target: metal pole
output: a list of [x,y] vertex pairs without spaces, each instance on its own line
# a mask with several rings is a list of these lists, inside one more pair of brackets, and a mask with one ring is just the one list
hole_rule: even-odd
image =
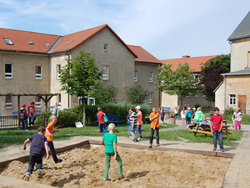
[[19,112],[20,108],[20,95],[18,95],[18,129],[20,129],[20,116]]
[[47,125],[47,105],[48,101],[47,98],[47,94],[45,97],[45,128]]

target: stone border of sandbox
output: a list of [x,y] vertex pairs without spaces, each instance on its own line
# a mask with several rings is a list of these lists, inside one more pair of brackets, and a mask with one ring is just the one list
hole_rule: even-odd
[[[201,155],[208,156],[220,157],[229,158],[233,158],[235,154],[229,153],[216,152],[208,151],[195,150],[179,149],[170,148],[162,147],[156,147],[150,148],[147,146],[143,146],[139,145],[131,144],[118,143],[118,146],[126,148],[145,149],[151,150],[162,151],[175,151]],[[59,148],[56,149],[56,153],[60,153],[71,150],[75,148],[80,147],[87,145],[101,145],[101,143],[100,141],[92,140],[85,140],[85,141],[75,144],[68,146],[66,146]],[[23,162],[25,162],[29,160],[29,155],[24,155],[26,156],[19,157],[1,162],[0,163],[0,168],[4,168],[5,167],[10,163],[15,160]]]

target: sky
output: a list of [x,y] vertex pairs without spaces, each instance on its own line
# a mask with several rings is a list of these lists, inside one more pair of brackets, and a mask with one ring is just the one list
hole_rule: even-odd
[[181,0],[0,0],[0,27],[5,28],[30,31],[51,34],[64,35],[105,24],[107,24],[121,37],[124,42],[128,44],[141,46],[157,58],[164,59],[181,58],[184,54],[193,57],[199,56],[218,55],[230,53],[230,45],[227,39],[250,10],[250,1],[248,0]]

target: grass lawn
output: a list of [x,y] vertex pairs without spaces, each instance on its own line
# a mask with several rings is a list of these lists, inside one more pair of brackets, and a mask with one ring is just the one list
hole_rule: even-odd
[[[170,131],[160,132],[160,139],[168,140],[173,141],[178,141],[182,139],[182,138],[188,140],[188,142],[207,143],[214,143],[211,135],[206,136],[203,134],[199,134],[195,137],[189,130],[178,130],[176,131]],[[12,130],[0,130],[0,148],[3,148],[13,144],[22,144],[27,138],[38,131],[34,130],[28,131]],[[100,136],[99,129],[98,127],[86,126],[82,128],[78,128],[72,127],[60,129],[61,131],[58,133],[54,134],[54,140],[63,140],[68,139],[73,136]],[[232,130],[229,131],[234,133],[230,135],[230,140],[227,140],[226,136],[223,136],[224,145],[231,146],[237,146],[237,140],[238,142],[244,133],[240,130],[236,132]],[[128,137],[128,129],[127,125],[122,125],[119,127],[117,127],[116,132],[117,136],[123,136]],[[150,125],[145,123],[142,127],[143,137],[148,139],[150,136]],[[163,129],[176,127],[178,125],[163,124],[160,126],[160,130]]]

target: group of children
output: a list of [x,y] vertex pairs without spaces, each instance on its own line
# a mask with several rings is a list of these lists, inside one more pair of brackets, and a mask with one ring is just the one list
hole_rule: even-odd
[[29,117],[29,124],[30,126],[35,124],[36,117],[35,112],[35,103],[33,102],[30,103],[32,104],[28,106],[28,111],[27,113],[26,107],[27,105],[26,104],[22,104],[22,108],[19,110],[19,114],[21,126],[21,129],[24,130],[28,131],[28,124],[27,120]]
[[46,153],[46,157],[48,160],[49,156],[49,151],[55,163],[61,163],[63,159],[58,159],[54,148],[53,139],[53,133],[61,131],[58,129],[59,130],[54,130],[54,125],[55,125],[57,121],[57,117],[52,115],[51,117],[50,115],[50,122],[46,128],[42,126],[41,125],[38,129],[38,133],[33,135],[27,139],[24,143],[23,148],[23,150],[26,150],[26,146],[28,142],[32,141],[30,148],[29,165],[27,172],[25,175],[25,180],[27,180],[28,181],[34,169],[35,164],[37,163],[37,172],[39,177],[43,176],[42,175],[42,160],[45,153]]
[[182,124],[183,125],[189,125],[191,124],[191,120],[193,117],[194,119],[197,111],[201,111],[201,110],[200,108],[199,110],[200,106],[197,110],[196,112],[196,108],[192,108],[191,110],[191,108],[188,104],[188,106],[185,105],[182,110],[180,116],[181,114]]

